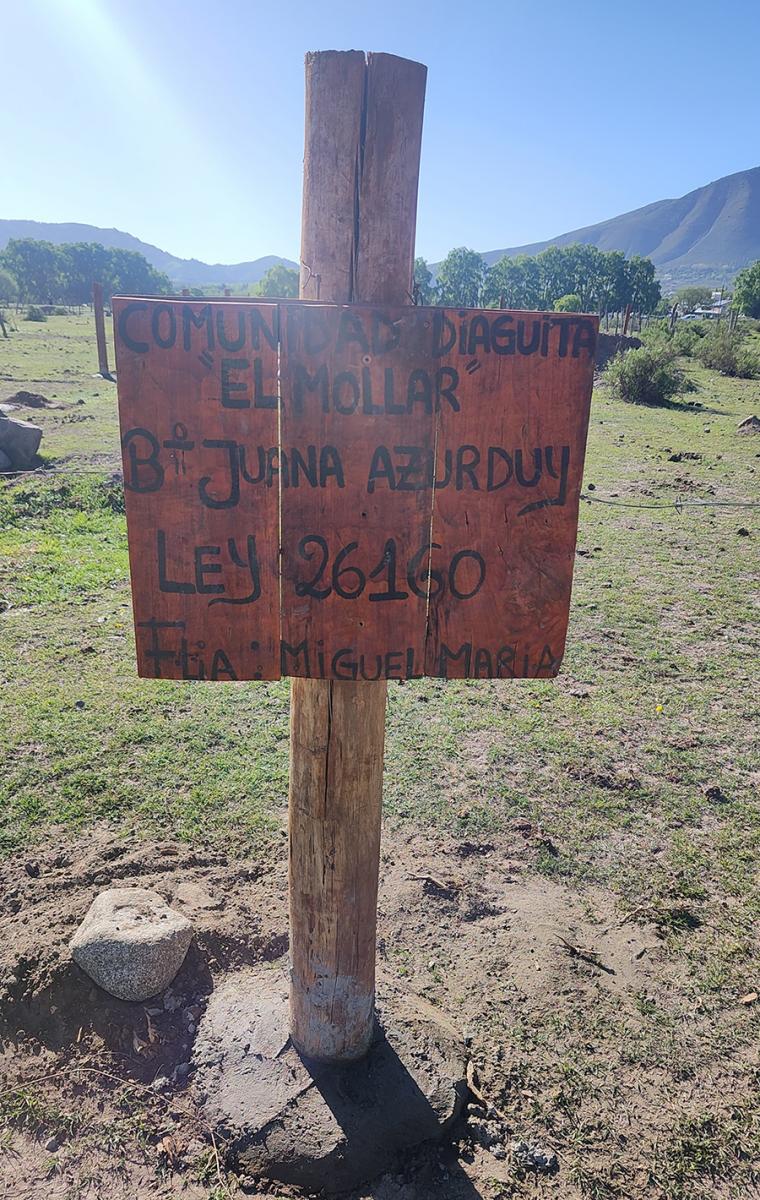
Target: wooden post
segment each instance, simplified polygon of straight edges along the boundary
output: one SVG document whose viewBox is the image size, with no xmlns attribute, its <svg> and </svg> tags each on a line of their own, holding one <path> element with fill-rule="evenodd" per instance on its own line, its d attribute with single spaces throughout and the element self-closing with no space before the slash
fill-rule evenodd
<svg viewBox="0 0 760 1200">
<path fill-rule="evenodd" d="M 359 683 L 293 678 L 291 695 L 290 828 L 290 995 L 291 1035 L 300 1052 L 314 1059 L 337 1062 L 360 1058 L 369 1049 L 374 1027 L 375 950 L 386 694 L 387 682 Z M 328 302 L 409 303 L 412 286 L 419 163 L 426 67 L 391 55 L 329 51 L 306 56 L 306 114 L 300 297 Z"/>
<path fill-rule="evenodd" d="M 103 303 L 103 288 L 99 282 L 93 281 L 92 289 L 93 305 L 96 334 L 98 358 L 98 371 L 103 378 L 113 382 L 113 378 L 109 370 L 108 362 Z"/>
</svg>

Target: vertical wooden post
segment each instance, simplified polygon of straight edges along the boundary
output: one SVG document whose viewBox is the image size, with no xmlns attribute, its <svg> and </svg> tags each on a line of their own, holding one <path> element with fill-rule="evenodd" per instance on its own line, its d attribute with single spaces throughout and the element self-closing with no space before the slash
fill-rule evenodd
<svg viewBox="0 0 760 1200">
<path fill-rule="evenodd" d="M 374 1027 L 375 948 L 386 696 L 387 682 L 359 683 L 293 678 L 291 696 L 290 827 L 290 992 L 291 1038 L 302 1053 L 318 1060 L 341 1062 L 361 1057 L 369 1049 Z M 300 297 L 328 302 L 408 303 L 411 297 L 419 165 L 426 67 L 391 55 L 327 51 L 306 56 L 306 114 Z"/>
<path fill-rule="evenodd" d="M 103 315 L 103 285 L 93 280 L 92 289 L 92 308 L 95 315 L 95 335 L 98 345 L 98 370 L 104 379 L 112 379 L 111 373 L 108 369 L 108 349 L 106 345 L 106 324 Z"/>
</svg>

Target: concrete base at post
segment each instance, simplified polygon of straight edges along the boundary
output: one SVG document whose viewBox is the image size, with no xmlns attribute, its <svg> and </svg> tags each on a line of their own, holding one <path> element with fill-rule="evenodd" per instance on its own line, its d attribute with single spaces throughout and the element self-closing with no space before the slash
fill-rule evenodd
<svg viewBox="0 0 760 1200">
<path fill-rule="evenodd" d="M 459 1114 L 467 1094 L 465 1048 L 455 1029 L 426 1001 L 400 994 L 386 996 L 379 1006 L 376 1036 L 365 1059 L 340 1065 L 309 1062 L 300 1056 L 289 1038 L 288 987 L 285 972 L 270 968 L 242 972 L 227 979 L 213 994 L 198 1030 L 194 1052 L 195 1084 L 207 1123 L 231 1150 L 241 1175 L 333 1193 L 353 1188 L 396 1166 L 402 1154 L 423 1143 L 441 1139 Z"/>
</svg>

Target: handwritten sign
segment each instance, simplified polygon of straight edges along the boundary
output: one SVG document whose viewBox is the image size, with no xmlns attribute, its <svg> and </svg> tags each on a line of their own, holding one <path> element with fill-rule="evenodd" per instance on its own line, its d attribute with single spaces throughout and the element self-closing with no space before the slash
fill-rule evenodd
<svg viewBox="0 0 760 1200">
<path fill-rule="evenodd" d="M 340 679 L 547 677 L 556 674 L 564 653 L 598 321 L 587 315 L 469 310 L 114 298 L 117 368 L 139 674 L 162 678 L 267 679 L 290 675 Z"/>
</svg>

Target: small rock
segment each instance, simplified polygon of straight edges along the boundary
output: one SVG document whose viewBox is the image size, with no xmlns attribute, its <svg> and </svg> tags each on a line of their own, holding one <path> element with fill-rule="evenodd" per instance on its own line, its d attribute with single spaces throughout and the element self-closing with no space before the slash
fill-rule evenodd
<svg viewBox="0 0 760 1200">
<path fill-rule="evenodd" d="M 753 414 L 741 422 L 740 423 L 737 428 L 737 432 L 744 434 L 760 433 L 760 418 Z"/>
<path fill-rule="evenodd" d="M 39 877 L 40 873 L 40 868 L 38 863 L 30 860 L 24 864 L 24 870 L 30 877 L 35 878 Z"/>
<path fill-rule="evenodd" d="M 31 465 L 39 447 L 43 432 L 41 427 L 5 416 L 0 416 L 0 448 L 9 459 L 13 468 L 25 469 Z"/>
<path fill-rule="evenodd" d="M 0 473 L 10 472 L 12 469 L 12 465 L 10 457 L 0 448 Z"/>
<path fill-rule="evenodd" d="M 517 1165 L 523 1169 L 548 1174 L 554 1173 L 558 1167 L 558 1161 L 555 1153 L 544 1149 L 536 1144 L 530 1144 L 523 1140 L 511 1144 L 510 1150 Z"/>
<path fill-rule="evenodd" d="M 750 530 L 745 527 L 739 527 L 736 533 L 740 536 L 747 537 L 751 536 Z"/>
<path fill-rule="evenodd" d="M 70 944 L 73 959 L 97 984 L 112 995 L 124 1000 L 141 1001 L 157 995 L 171 983 L 182 965 L 193 935 L 193 926 L 187 918 L 169 908 L 161 896 L 154 892 L 139 888 L 114 888 L 101 893 L 94 901 Z"/>
<path fill-rule="evenodd" d="M 52 1153 L 56 1152 L 59 1148 L 59 1143 L 57 1138 L 54 1136 L 47 1140 L 44 1144 L 44 1148 L 46 1152 Z"/>
</svg>

